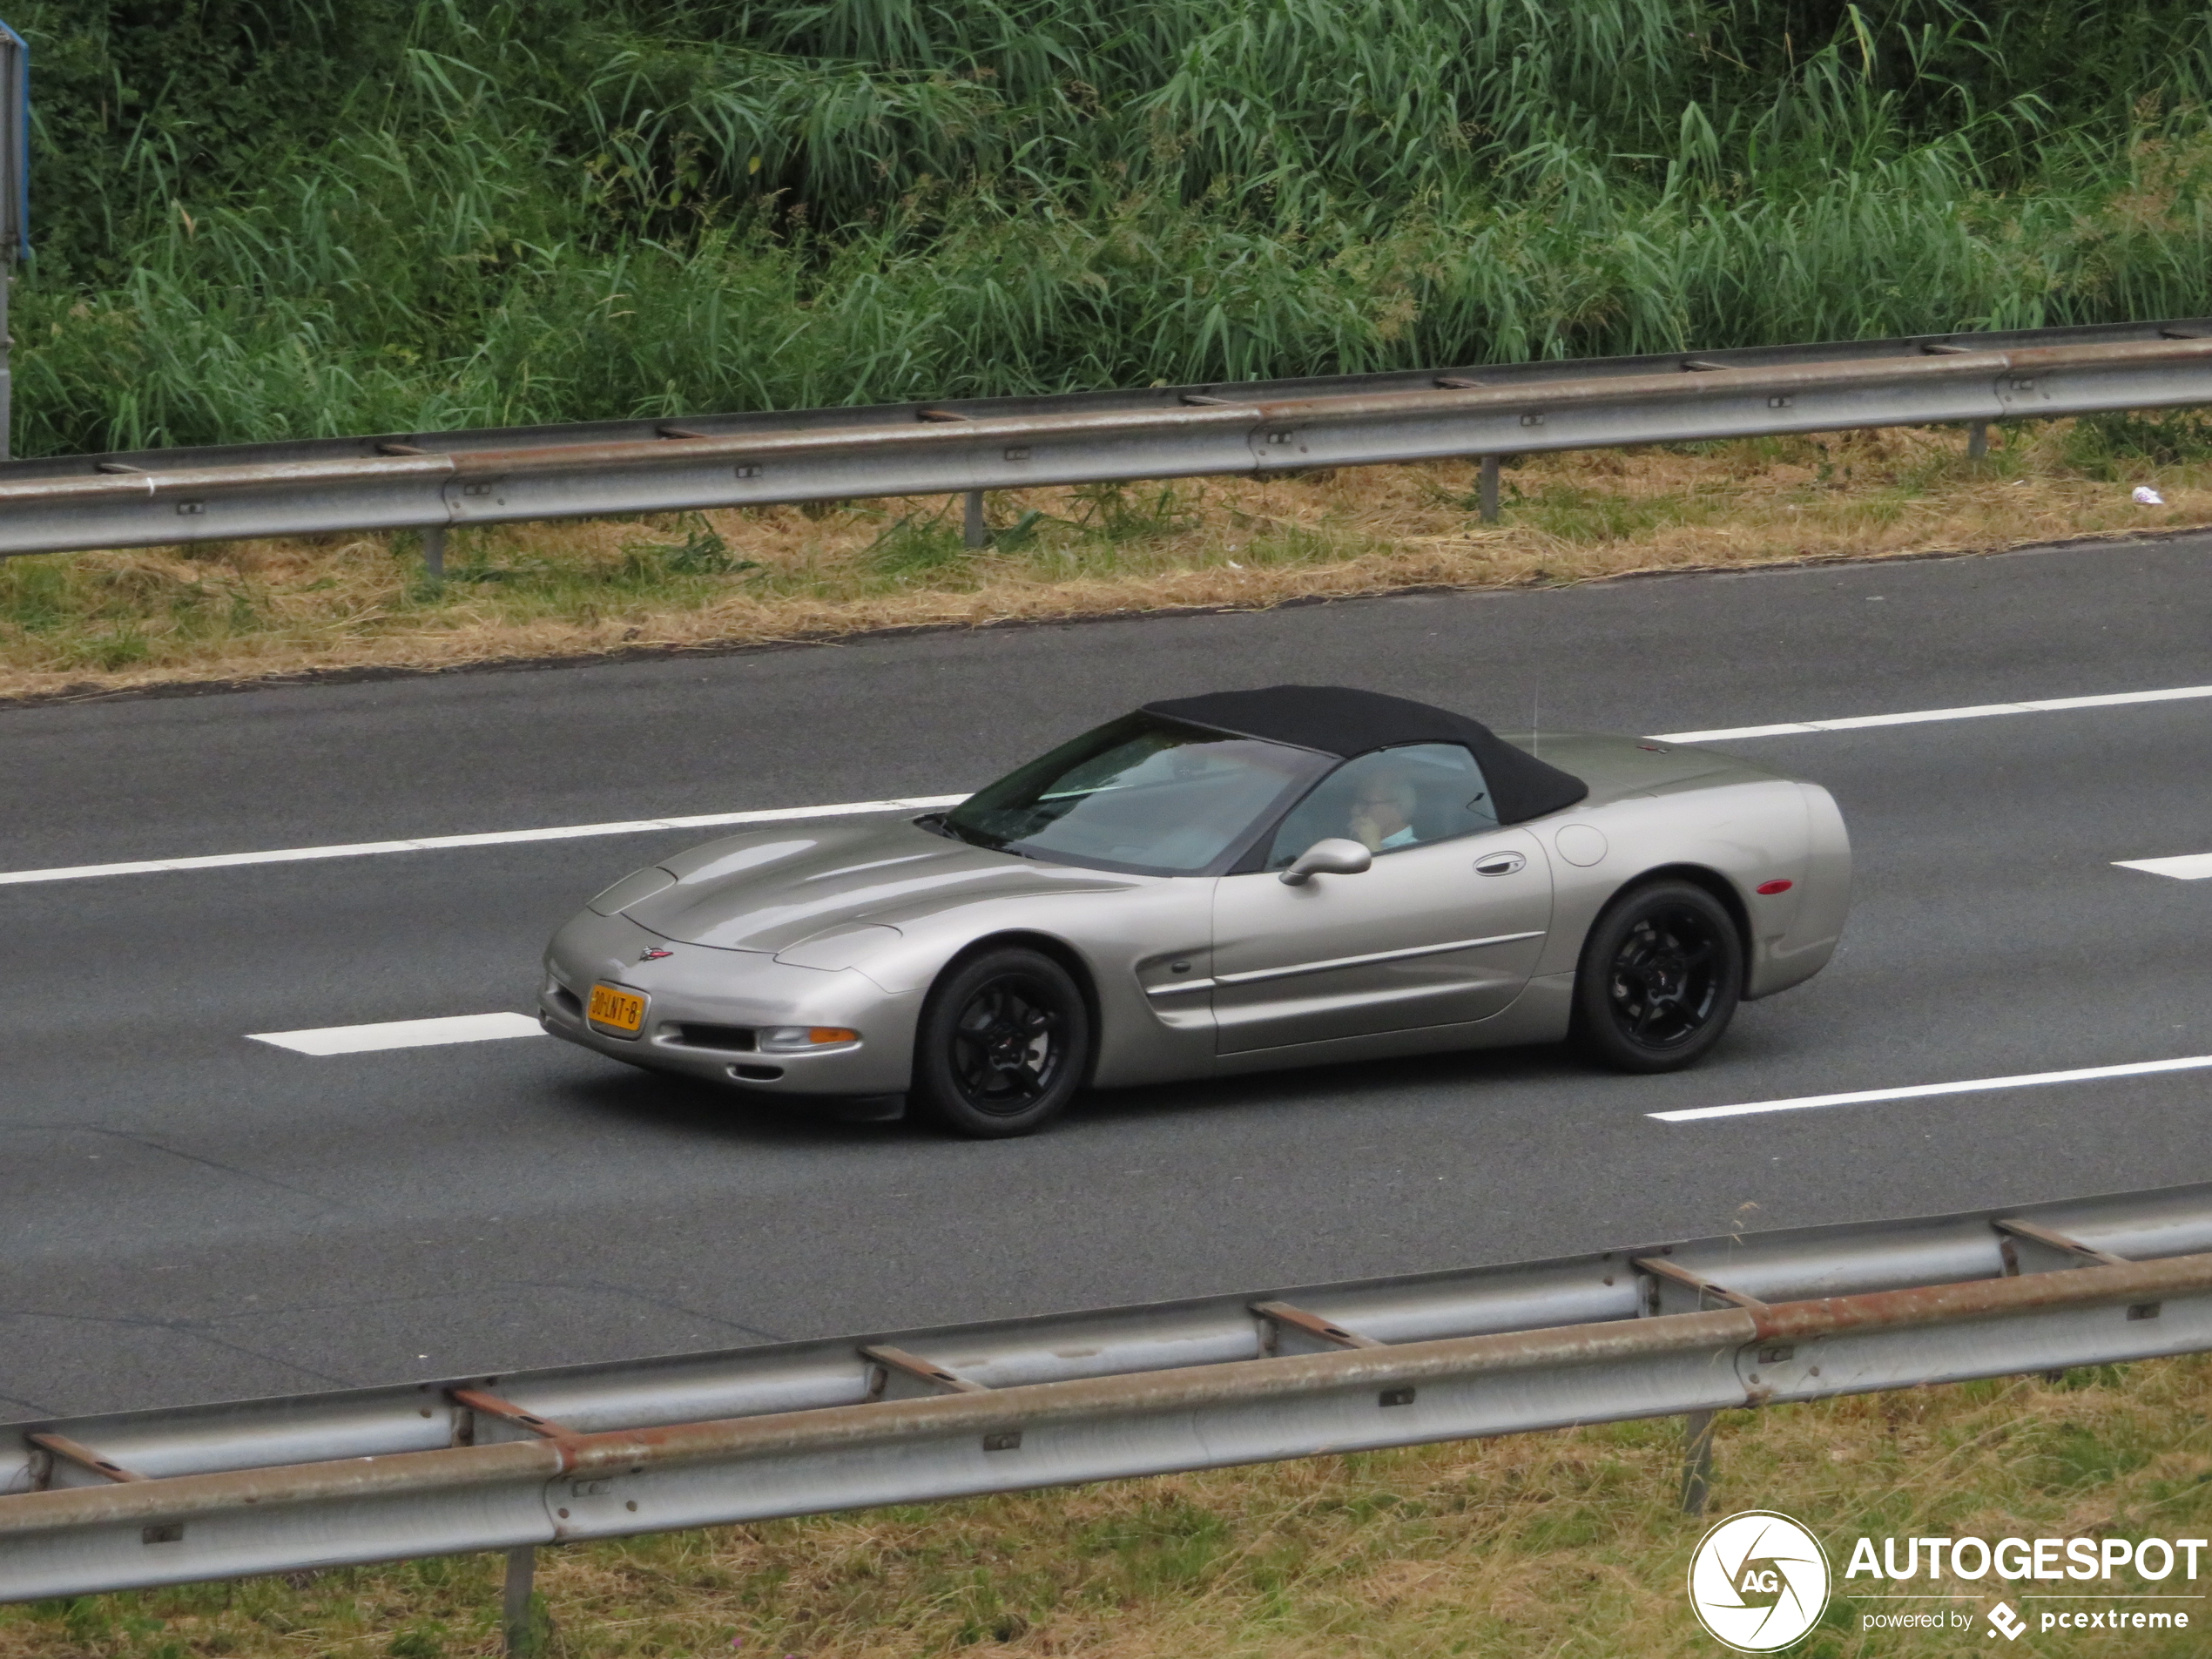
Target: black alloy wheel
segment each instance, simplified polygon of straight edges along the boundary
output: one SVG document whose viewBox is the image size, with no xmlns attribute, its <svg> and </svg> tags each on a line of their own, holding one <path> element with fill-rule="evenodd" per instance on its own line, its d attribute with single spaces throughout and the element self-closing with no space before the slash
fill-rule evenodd
<svg viewBox="0 0 2212 1659">
<path fill-rule="evenodd" d="M 1002 1138 L 1030 1134 L 1058 1113 L 1083 1082 L 1090 1055 L 1090 1021 L 1080 988 L 1062 966 L 1035 949 L 1008 948 L 990 950 L 955 967 L 933 990 L 922 1015 L 915 1058 L 914 1103 L 949 1129 L 973 1138 Z"/>
<path fill-rule="evenodd" d="M 1743 975 L 1743 945 L 1732 916 L 1710 892 L 1689 882 L 1662 880 L 1633 889 L 1615 900 L 1593 927 L 1581 953 L 1574 994 L 1573 1040 L 1592 1058 L 1616 1069 L 1637 1073 L 1666 1072 L 1692 1065 L 1719 1041 L 1740 1001 Z"/>
</svg>

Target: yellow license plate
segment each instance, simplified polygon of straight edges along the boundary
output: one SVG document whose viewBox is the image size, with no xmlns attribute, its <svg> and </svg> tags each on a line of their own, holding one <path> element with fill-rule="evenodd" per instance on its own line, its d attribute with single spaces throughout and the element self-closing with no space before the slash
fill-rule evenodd
<svg viewBox="0 0 2212 1659">
<path fill-rule="evenodd" d="M 641 1028 L 646 1004 L 645 997 L 604 983 L 594 985 L 588 1008 L 589 1019 L 593 1024 L 610 1028 L 627 1035 L 636 1035 Z"/>
</svg>

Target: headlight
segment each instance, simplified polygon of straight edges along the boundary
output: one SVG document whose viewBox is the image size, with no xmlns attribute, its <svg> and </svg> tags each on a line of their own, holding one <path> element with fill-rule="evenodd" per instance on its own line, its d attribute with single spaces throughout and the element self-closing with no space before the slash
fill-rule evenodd
<svg viewBox="0 0 2212 1659">
<path fill-rule="evenodd" d="M 759 1052 L 788 1054 L 810 1052 L 826 1048 L 856 1044 L 861 1040 L 857 1031 L 843 1028 L 787 1026 L 759 1028 L 755 1040 Z"/>
</svg>

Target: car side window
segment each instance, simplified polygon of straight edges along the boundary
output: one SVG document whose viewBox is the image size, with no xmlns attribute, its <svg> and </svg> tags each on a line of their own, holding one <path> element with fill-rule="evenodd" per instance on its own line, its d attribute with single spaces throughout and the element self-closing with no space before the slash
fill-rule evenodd
<svg viewBox="0 0 2212 1659">
<path fill-rule="evenodd" d="M 1469 750 L 1457 744 L 1424 744 L 1386 749 L 1353 759 L 1329 774 L 1285 816 L 1271 840 L 1264 868 L 1282 870 L 1320 839 L 1341 838 L 1358 841 L 1377 855 L 1494 829 L 1499 826 L 1486 780 Z"/>
</svg>

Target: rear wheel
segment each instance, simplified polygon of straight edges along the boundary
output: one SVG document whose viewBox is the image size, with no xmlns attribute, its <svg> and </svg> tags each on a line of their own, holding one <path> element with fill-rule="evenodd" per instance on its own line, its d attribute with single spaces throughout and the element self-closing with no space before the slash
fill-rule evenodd
<svg viewBox="0 0 2212 1659">
<path fill-rule="evenodd" d="M 1008 948 L 991 950 L 956 967 L 934 987 L 922 1013 L 915 1059 L 914 1097 L 920 1109 L 957 1133 L 977 1138 L 1002 1138 L 1030 1134 L 1060 1112 L 1080 1085 L 1089 1065 L 1091 1037 L 1088 1008 L 1072 976 L 1053 959 L 1031 949 Z"/>
<path fill-rule="evenodd" d="M 1685 881 L 1657 881 L 1620 896 L 1600 917 L 1586 940 L 1575 981 L 1573 1040 L 1588 1056 L 1615 1069 L 1655 1074 L 1685 1068 L 1700 1059 L 1723 1036 L 1741 997 L 1744 952 L 1733 919 L 1711 893 Z"/>
</svg>

